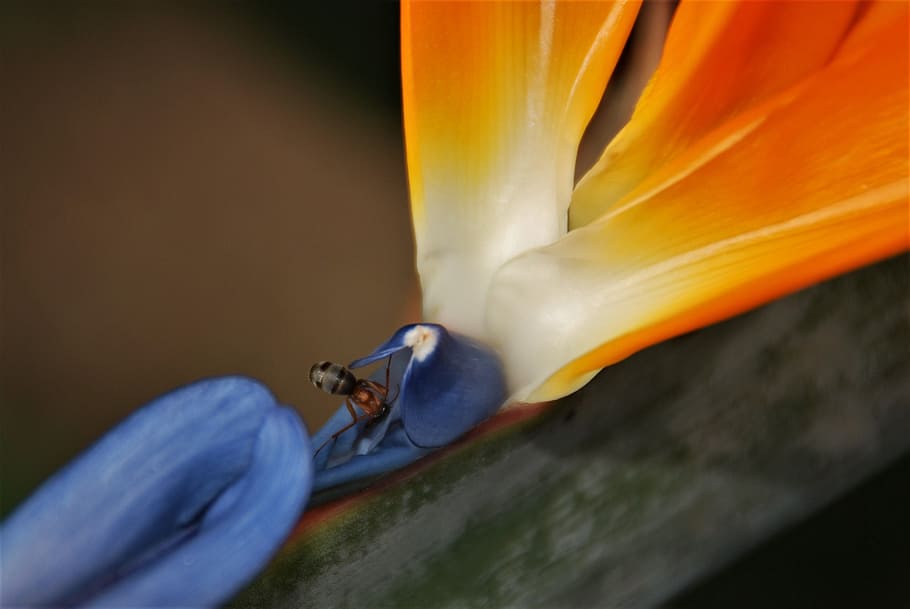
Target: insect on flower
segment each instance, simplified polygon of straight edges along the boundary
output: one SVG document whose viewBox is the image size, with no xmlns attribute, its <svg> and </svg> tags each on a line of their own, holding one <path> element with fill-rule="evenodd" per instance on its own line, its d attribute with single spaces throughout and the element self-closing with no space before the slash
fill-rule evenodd
<svg viewBox="0 0 910 609">
<path fill-rule="evenodd" d="M 369 418 L 375 421 L 387 415 L 390 409 L 390 403 L 395 401 L 395 397 L 388 399 L 391 358 L 390 356 L 386 368 L 384 385 L 368 379 L 358 379 L 347 367 L 328 361 L 317 362 L 310 368 L 309 377 L 314 386 L 332 395 L 348 395 L 344 403 L 352 418 L 350 423 L 333 434 L 330 440 L 335 440 L 339 436 L 362 420 Z M 363 411 L 364 415 L 358 415 L 355 406 Z M 327 444 L 328 440 L 317 449 L 316 454 Z"/>
</svg>

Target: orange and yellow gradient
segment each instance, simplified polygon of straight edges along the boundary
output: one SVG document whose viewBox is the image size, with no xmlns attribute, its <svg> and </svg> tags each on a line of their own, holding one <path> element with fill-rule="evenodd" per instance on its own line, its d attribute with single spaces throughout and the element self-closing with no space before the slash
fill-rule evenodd
<svg viewBox="0 0 910 609">
<path fill-rule="evenodd" d="M 629 122 L 569 196 L 575 150 L 628 32 L 636 7 L 603 3 L 541 5 L 524 3 L 406 4 L 402 10 L 406 131 L 418 256 L 427 316 L 496 346 L 503 358 L 514 400 L 546 400 L 570 393 L 588 381 L 598 370 L 656 342 L 726 318 L 813 283 L 910 248 L 908 196 L 908 3 L 785 3 L 681 2 L 674 17 L 660 65 Z M 564 12 L 562 35 L 543 36 L 546 11 Z M 440 29 L 454 23 L 445 43 Z"/>
<path fill-rule="evenodd" d="M 529 248 L 546 245 L 565 234 L 577 147 L 584 129 L 596 107 L 638 11 L 638 2 L 621 1 L 572 3 L 499 2 L 403 2 L 402 7 L 402 58 L 405 132 L 413 217 L 426 318 L 475 336 L 485 335 L 484 309 L 489 279 L 500 265 Z"/>
</svg>

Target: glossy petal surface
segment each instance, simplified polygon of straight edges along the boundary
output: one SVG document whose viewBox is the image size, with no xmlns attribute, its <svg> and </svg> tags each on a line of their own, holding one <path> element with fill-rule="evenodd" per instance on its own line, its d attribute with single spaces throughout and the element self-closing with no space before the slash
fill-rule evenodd
<svg viewBox="0 0 910 609">
<path fill-rule="evenodd" d="M 576 187 L 570 210 L 570 229 L 581 227 L 596 219 L 651 175 L 670 163 L 683 172 L 690 167 L 673 162 L 686 153 L 704 136 L 739 113 L 752 109 L 806 78 L 830 62 L 858 18 L 869 8 L 865 2 L 685 2 L 681 2 L 672 22 L 659 67 L 637 105 L 631 120 L 610 144 L 601 158 Z M 713 150 L 702 147 L 703 163 L 745 135 L 754 124 L 748 124 L 717 141 Z"/>
<path fill-rule="evenodd" d="M 651 344 L 736 314 L 784 294 L 908 248 L 908 76 L 906 19 L 891 20 L 806 82 L 719 127 L 676 162 L 687 170 L 665 169 L 674 179 L 656 173 L 597 221 L 571 233 L 556 244 L 525 255 L 507 264 L 495 279 L 488 314 L 495 339 L 502 348 L 510 383 L 519 399 L 545 399 L 569 393 L 588 381 L 599 369 Z M 703 163 L 692 163 L 747 125 L 748 133 Z"/>
<path fill-rule="evenodd" d="M 263 567 L 297 520 L 310 492 L 312 470 L 306 433 L 295 412 L 277 407 L 268 390 L 252 380 L 234 377 L 202 381 L 160 397 L 131 416 L 44 485 L 3 524 L 3 606 L 212 606 L 225 601 Z"/>
<path fill-rule="evenodd" d="M 351 367 L 356 368 L 391 357 L 389 394 L 394 397 L 389 414 L 380 419 L 362 421 L 332 441 L 330 437 L 351 422 L 351 415 L 343 405 L 331 419 L 313 438 L 314 447 L 327 446 L 314 457 L 317 471 L 315 486 L 317 490 L 400 468 L 427 454 L 429 450 L 447 445 L 496 412 L 505 400 L 506 390 L 502 368 L 498 358 L 489 349 L 466 337 L 451 333 L 437 324 L 414 324 L 403 327 L 371 354 L 352 363 Z M 385 383 L 385 367 L 381 366 L 370 376 L 374 380 Z"/>
<path fill-rule="evenodd" d="M 402 69 L 405 134 L 418 267 L 423 289 L 425 319 L 472 336 L 484 336 L 484 308 L 490 276 L 505 261 L 526 250 L 552 242 L 566 231 L 566 211 L 571 193 L 576 150 L 583 131 L 598 102 L 638 10 L 638 2 L 537 3 L 533 2 L 407 2 L 402 3 Z"/>
</svg>

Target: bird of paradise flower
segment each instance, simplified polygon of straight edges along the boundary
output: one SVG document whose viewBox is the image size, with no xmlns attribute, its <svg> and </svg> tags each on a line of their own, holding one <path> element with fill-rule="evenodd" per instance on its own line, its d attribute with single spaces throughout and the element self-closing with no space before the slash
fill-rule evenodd
<svg viewBox="0 0 910 609">
<path fill-rule="evenodd" d="M 576 150 L 635 20 L 640 3 L 619 1 L 584 3 L 403 3 L 401 27 L 404 118 L 412 211 L 426 323 L 405 328 L 355 367 L 398 352 L 401 390 L 391 421 L 360 437 L 362 427 L 317 461 L 316 489 L 400 466 L 454 439 L 507 403 L 552 400 L 577 390 L 603 368 L 657 342 L 721 320 L 818 281 L 905 250 L 910 244 L 908 225 L 906 5 L 894 3 L 680 3 L 668 34 L 662 59 L 631 118 L 573 190 Z M 452 346 L 467 342 L 486 346 L 487 355 L 466 357 Z M 321 445 L 347 416 L 341 411 L 316 438 Z"/>
<path fill-rule="evenodd" d="M 656 342 L 726 318 L 818 281 L 908 249 L 908 5 L 886 2 L 777 3 L 681 2 L 676 12 L 659 66 L 628 123 L 579 183 L 572 187 L 576 150 L 640 8 L 638 2 L 444 3 L 403 2 L 401 15 L 404 118 L 413 215 L 426 323 L 407 326 L 355 366 L 391 356 L 391 378 L 401 386 L 389 416 L 379 424 L 361 423 L 316 457 L 311 456 L 349 415 L 345 407 L 309 442 L 298 419 L 258 386 L 245 379 L 207 380 L 160 398 L 133 416 L 44 486 L 3 525 L 3 602 L 39 599 L 40 604 L 220 604 L 251 578 L 277 548 L 315 488 L 394 469 L 450 442 L 510 400 L 552 400 L 580 388 L 600 369 Z"/>
</svg>

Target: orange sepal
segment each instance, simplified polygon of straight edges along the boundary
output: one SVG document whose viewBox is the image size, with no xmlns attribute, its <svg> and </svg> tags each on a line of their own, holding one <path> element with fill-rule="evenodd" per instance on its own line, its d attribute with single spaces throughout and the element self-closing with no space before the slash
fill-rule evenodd
<svg viewBox="0 0 910 609">
<path fill-rule="evenodd" d="M 900 252 L 910 247 L 910 216 L 908 210 L 908 44 L 906 23 L 897 19 L 867 38 L 871 46 L 839 57 L 811 79 L 718 127 L 628 194 L 597 221 L 572 232 L 557 243 L 513 260 L 497 276 L 489 313 L 515 385 L 525 389 L 527 399 L 550 399 L 575 390 L 598 370 L 652 344 L 729 317 L 816 282 Z M 533 335 L 510 336 L 498 326 L 535 328 Z M 533 367 L 541 352 L 552 366 L 548 375 Z"/>
<path fill-rule="evenodd" d="M 577 228 L 595 220 L 645 178 L 690 149 L 696 141 L 728 119 L 749 108 L 757 106 L 825 66 L 832 58 L 854 21 L 864 10 L 862 4 L 855 2 L 684 2 L 679 5 L 670 28 L 660 64 L 640 100 L 630 121 L 607 148 L 599 161 L 580 182 L 574 194 L 570 211 L 570 228 Z"/>
</svg>

